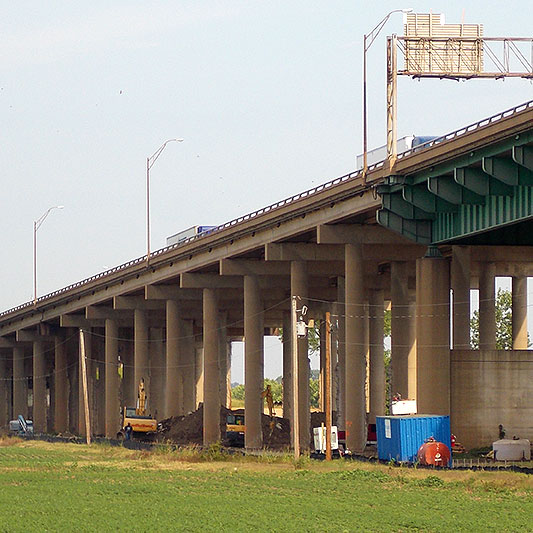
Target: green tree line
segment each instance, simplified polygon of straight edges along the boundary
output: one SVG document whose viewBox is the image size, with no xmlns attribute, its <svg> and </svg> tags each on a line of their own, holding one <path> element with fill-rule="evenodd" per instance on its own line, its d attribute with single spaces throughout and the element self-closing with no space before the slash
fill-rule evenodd
<svg viewBox="0 0 533 533">
<path fill-rule="evenodd" d="M 282 404 L 283 393 L 282 378 L 281 376 L 274 380 L 267 378 L 264 381 L 263 390 L 265 390 L 268 384 L 270 386 L 274 404 Z M 318 408 L 319 392 L 319 388 L 318 371 L 313 371 L 309 381 L 310 385 L 310 401 L 311 407 Z M 237 400 L 244 401 L 245 397 L 245 388 L 243 384 L 239 384 L 232 388 L 232 399 Z"/>
</svg>

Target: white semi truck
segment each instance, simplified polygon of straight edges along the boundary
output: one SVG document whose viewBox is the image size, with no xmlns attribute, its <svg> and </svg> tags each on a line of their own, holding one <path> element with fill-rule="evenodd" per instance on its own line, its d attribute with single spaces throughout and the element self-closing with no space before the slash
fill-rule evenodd
<svg viewBox="0 0 533 533">
<path fill-rule="evenodd" d="M 399 154 L 409 150 L 419 150 L 427 146 L 432 141 L 439 137 L 431 136 L 420 136 L 412 135 L 401 138 L 397 140 L 397 153 Z M 367 165 L 370 166 L 386 160 L 387 158 L 387 146 L 385 145 L 367 152 Z M 361 170 L 363 167 L 363 154 L 357 156 L 356 163 L 356 170 Z"/>
<path fill-rule="evenodd" d="M 181 243 L 188 239 L 197 235 L 206 234 L 212 231 L 217 226 L 194 226 L 184 230 L 183 230 L 173 235 L 168 237 L 166 241 L 167 246 L 169 246 Z"/>
</svg>

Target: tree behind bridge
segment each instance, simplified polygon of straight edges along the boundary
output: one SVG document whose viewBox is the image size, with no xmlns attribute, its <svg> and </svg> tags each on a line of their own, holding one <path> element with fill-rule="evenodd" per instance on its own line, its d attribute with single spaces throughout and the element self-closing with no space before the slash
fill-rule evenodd
<svg viewBox="0 0 533 533">
<path fill-rule="evenodd" d="M 511 291 L 499 288 L 497 292 L 495 303 L 496 337 L 496 349 L 501 350 L 508 350 L 512 349 L 512 295 Z M 470 320 L 471 334 L 471 349 L 479 349 L 479 312 L 477 309 Z"/>
</svg>

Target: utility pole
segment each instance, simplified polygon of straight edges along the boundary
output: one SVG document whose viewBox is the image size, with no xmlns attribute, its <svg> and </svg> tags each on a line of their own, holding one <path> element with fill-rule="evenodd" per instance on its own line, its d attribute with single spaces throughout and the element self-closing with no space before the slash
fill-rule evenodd
<svg viewBox="0 0 533 533">
<path fill-rule="evenodd" d="M 88 390 L 87 378 L 86 357 L 85 344 L 84 333 L 81 327 L 79 331 L 80 335 L 80 361 L 82 377 L 82 384 L 83 388 L 85 417 L 86 435 L 86 441 L 89 446 L 91 443 L 91 437 L 90 422 L 89 413 Z"/>
<path fill-rule="evenodd" d="M 331 403 L 331 324 L 330 313 L 329 311 L 325 313 L 326 322 L 325 335 L 325 345 L 326 349 L 325 360 L 325 382 L 324 386 L 325 402 L 326 434 L 326 460 L 331 461 L 332 459 L 331 436 L 332 418 Z"/>
<path fill-rule="evenodd" d="M 292 424 L 294 447 L 294 458 L 298 459 L 300 455 L 299 424 L 299 413 L 298 390 L 298 343 L 297 320 L 297 307 L 296 296 L 293 296 L 291 303 L 291 334 L 292 356 L 292 375 L 293 381 L 292 385 L 293 401 L 293 415 Z"/>
</svg>

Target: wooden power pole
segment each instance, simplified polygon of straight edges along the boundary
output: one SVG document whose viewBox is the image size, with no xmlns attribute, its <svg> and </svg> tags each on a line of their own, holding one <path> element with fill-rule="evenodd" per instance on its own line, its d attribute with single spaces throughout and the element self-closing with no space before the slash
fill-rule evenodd
<svg viewBox="0 0 533 533">
<path fill-rule="evenodd" d="M 293 413 L 292 421 L 294 453 L 295 460 L 300 457 L 299 413 L 298 390 L 298 343 L 297 320 L 297 307 L 296 296 L 293 295 L 291 305 L 291 332 L 292 354 L 292 377 Z"/>
<path fill-rule="evenodd" d="M 331 323 L 330 314 L 329 310 L 326 314 L 325 343 L 326 352 L 325 355 L 325 381 L 324 385 L 325 403 L 326 433 L 326 460 L 332 460 L 331 435 L 332 420 L 331 399 Z"/>
<path fill-rule="evenodd" d="M 80 327 L 80 361 L 82 377 L 83 395 L 84 406 L 85 414 L 86 438 L 87 444 L 90 445 L 91 443 L 91 437 L 90 422 L 89 411 L 88 390 L 87 377 L 86 358 L 85 345 L 84 332 Z"/>
</svg>

